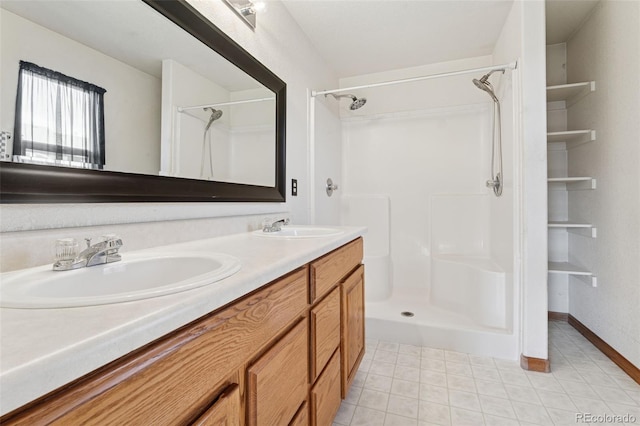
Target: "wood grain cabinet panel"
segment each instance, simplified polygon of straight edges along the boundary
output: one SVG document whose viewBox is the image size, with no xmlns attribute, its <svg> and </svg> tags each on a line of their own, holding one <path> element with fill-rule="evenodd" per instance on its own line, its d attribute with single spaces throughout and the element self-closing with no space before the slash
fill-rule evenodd
<svg viewBox="0 0 640 426">
<path fill-rule="evenodd" d="M 259 426 L 288 425 L 293 419 L 302 402 L 306 399 L 308 391 L 308 322 L 306 318 L 301 321 L 253 364 L 248 368 L 248 426 Z"/>
<path fill-rule="evenodd" d="M 310 325 L 311 333 L 310 337 L 311 361 L 311 376 L 312 382 L 316 380 L 322 370 L 340 344 L 340 321 L 341 317 L 340 308 L 340 290 L 337 286 L 330 294 L 311 310 L 310 317 Z"/>
<path fill-rule="evenodd" d="M 240 426 L 241 412 L 241 408 L 240 389 L 238 384 L 233 384 L 224 390 L 212 406 L 199 418 L 190 426 Z"/>
<path fill-rule="evenodd" d="M 345 276 L 355 268 L 361 261 L 363 257 L 363 242 L 361 237 L 347 244 L 318 259 L 310 264 L 310 302 L 314 303 L 325 295 L 335 285 Z"/>
<path fill-rule="evenodd" d="M 336 350 L 322 374 L 315 384 L 311 391 L 311 426 L 330 426 L 341 404 L 340 351 Z"/>
<path fill-rule="evenodd" d="M 341 294 L 342 313 L 341 336 L 342 366 L 342 397 L 345 398 L 357 371 L 357 369 L 364 354 L 365 345 L 364 314 L 364 266 L 360 265 L 341 285 L 342 295 Z"/>
<path fill-rule="evenodd" d="M 289 425 L 290 426 L 309 426 L 309 409 L 306 400 L 298 411 Z"/>
</svg>

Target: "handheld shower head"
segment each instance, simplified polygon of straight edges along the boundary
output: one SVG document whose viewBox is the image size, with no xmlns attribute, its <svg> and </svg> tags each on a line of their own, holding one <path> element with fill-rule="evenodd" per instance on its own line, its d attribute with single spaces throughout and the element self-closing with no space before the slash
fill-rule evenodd
<svg viewBox="0 0 640 426">
<path fill-rule="evenodd" d="M 332 95 L 335 99 L 344 98 L 349 98 L 353 101 L 352 102 L 349 106 L 350 110 L 356 110 L 360 108 L 366 104 L 367 100 L 366 98 L 358 98 L 352 94 L 336 95 L 332 93 L 325 94 L 325 98 L 328 95 Z"/>
<path fill-rule="evenodd" d="M 500 72 L 504 73 L 506 69 L 496 69 L 498 70 L 493 70 L 483 76 L 479 79 L 474 79 L 472 80 L 476 87 L 488 93 L 494 102 L 498 103 L 499 102 L 494 92 L 493 87 L 488 80 L 491 75 L 495 72 Z"/>
<path fill-rule="evenodd" d="M 205 128 L 205 132 L 208 131 L 213 122 L 219 119 L 220 119 L 223 114 L 223 110 L 217 110 L 210 107 L 205 107 L 204 110 L 207 111 L 211 111 L 211 115 L 207 124 Z"/>
</svg>

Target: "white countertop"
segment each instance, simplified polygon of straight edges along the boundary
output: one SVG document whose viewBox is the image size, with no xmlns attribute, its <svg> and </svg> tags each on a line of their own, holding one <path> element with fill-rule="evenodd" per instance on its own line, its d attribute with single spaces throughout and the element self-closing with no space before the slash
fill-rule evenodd
<svg viewBox="0 0 640 426">
<path fill-rule="evenodd" d="M 144 300 L 108 305 L 60 309 L 0 309 L 0 416 L 5 414 L 124 355 L 246 294 L 364 234 L 366 227 L 335 227 L 345 231 L 340 235 L 317 238 L 283 239 L 261 237 L 245 233 L 154 248 L 139 252 L 178 251 L 202 251 L 224 253 L 237 257 L 242 263 L 242 269 L 231 277 L 203 287 L 175 294 Z"/>
</svg>

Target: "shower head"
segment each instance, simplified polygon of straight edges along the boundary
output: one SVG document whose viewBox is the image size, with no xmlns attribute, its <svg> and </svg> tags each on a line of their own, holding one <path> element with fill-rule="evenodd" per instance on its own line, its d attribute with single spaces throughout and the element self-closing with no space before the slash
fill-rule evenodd
<svg viewBox="0 0 640 426">
<path fill-rule="evenodd" d="M 491 74 L 495 72 L 500 72 L 504 73 L 506 69 L 496 69 L 498 70 L 493 70 L 483 76 L 479 79 L 472 79 L 473 83 L 480 89 L 486 92 L 490 95 L 494 102 L 498 103 L 499 102 L 494 92 L 493 87 L 488 80 Z"/>
<path fill-rule="evenodd" d="M 366 104 L 367 100 L 366 98 L 358 98 L 352 94 L 336 95 L 332 93 L 327 93 L 329 94 L 325 94 L 325 96 L 330 95 L 334 97 L 335 99 L 344 98 L 350 98 L 352 101 L 351 105 L 349 106 L 350 110 L 356 110 L 360 108 Z"/>
<path fill-rule="evenodd" d="M 211 115 L 207 124 L 205 128 L 205 132 L 208 131 L 212 123 L 216 120 L 220 119 L 223 114 L 223 110 L 217 110 L 210 107 L 205 107 L 204 110 L 207 111 L 211 111 Z"/>
</svg>

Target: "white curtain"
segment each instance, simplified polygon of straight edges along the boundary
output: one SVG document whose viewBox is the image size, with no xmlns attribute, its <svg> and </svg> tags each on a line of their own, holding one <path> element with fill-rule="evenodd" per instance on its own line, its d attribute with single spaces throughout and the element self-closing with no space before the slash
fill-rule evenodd
<svg viewBox="0 0 640 426">
<path fill-rule="evenodd" d="M 14 150 L 14 161 L 102 169 L 105 163 L 104 106 L 103 97 L 105 90 L 97 86 L 21 60 L 20 65 L 16 111 Z"/>
</svg>

